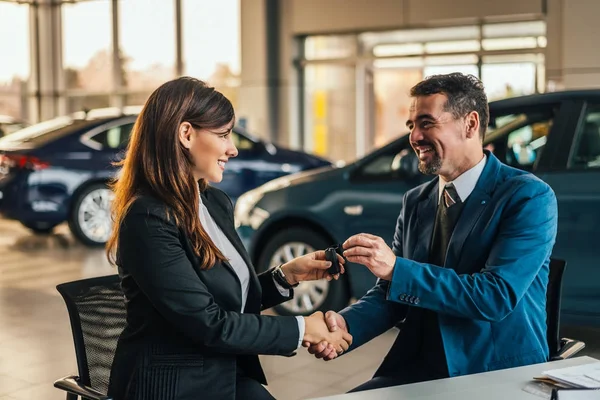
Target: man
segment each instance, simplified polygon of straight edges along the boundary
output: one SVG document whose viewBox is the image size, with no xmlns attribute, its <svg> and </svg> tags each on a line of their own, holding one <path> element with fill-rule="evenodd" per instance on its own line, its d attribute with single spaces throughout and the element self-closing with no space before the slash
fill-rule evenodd
<svg viewBox="0 0 600 400">
<path fill-rule="evenodd" d="M 364 390 L 507 368 L 548 361 L 545 302 L 551 252 L 555 241 L 557 225 L 557 206 L 555 196 L 549 186 L 531 174 L 503 165 L 491 152 L 482 150 L 482 142 L 489 119 L 487 100 L 482 83 L 476 77 L 453 73 L 429 77 L 411 89 L 412 104 L 407 125 L 410 131 L 410 142 L 418 158 L 421 172 L 438 176 L 431 181 L 407 192 L 404 196 L 391 250 L 378 236 L 361 233 L 350 238 L 343 244 L 348 261 L 365 265 L 379 278 L 375 287 L 356 303 L 337 313 L 330 311 L 326 317 L 330 329 L 346 329 L 353 335 L 354 341 L 349 351 L 365 343 L 401 322 L 399 336 L 372 379 L 352 391 Z M 309 351 L 319 358 L 332 359 L 337 355 L 324 343 L 309 347 Z"/>
</svg>

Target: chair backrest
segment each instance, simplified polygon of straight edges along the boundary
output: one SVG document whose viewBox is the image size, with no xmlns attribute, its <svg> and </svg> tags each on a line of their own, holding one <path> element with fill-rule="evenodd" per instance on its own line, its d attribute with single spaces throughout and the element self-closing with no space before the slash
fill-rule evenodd
<svg viewBox="0 0 600 400">
<path fill-rule="evenodd" d="M 562 289 L 562 280 L 566 265 L 566 261 L 558 259 L 551 258 L 549 268 L 549 277 L 546 298 L 547 326 L 547 338 L 549 349 L 550 357 L 559 352 L 560 348 L 560 331 L 559 333 L 560 323 L 561 295 Z"/>
<path fill-rule="evenodd" d="M 104 393 L 107 391 L 111 368 L 118 339 L 126 323 L 125 302 L 118 275 L 111 275 L 102 277 L 80 280 L 58 285 L 57 289 L 64 299 L 69 315 L 74 342 L 80 382 Z"/>
</svg>

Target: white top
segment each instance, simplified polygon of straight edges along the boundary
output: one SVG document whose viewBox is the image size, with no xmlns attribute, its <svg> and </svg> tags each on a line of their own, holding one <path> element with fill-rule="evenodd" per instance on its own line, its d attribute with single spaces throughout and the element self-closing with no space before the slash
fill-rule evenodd
<svg viewBox="0 0 600 400">
<path fill-rule="evenodd" d="M 244 312 L 246 302 L 249 290 L 249 282 L 250 276 L 248 267 L 239 253 L 225 235 L 209 213 L 208 209 L 206 207 L 202 202 L 202 198 L 200 196 L 200 220 L 203 227 L 216 246 L 229 261 L 230 266 L 231 265 L 239 279 L 241 286 L 242 304 L 240 312 Z"/>
<path fill-rule="evenodd" d="M 228 260 L 239 279 L 241 286 L 241 293 L 242 303 L 240 313 L 244 312 L 249 290 L 249 283 L 250 275 L 249 268 L 239 253 L 232 244 L 212 217 L 203 202 L 200 196 L 199 201 L 200 207 L 199 212 L 201 224 L 213 242 Z M 303 317 L 296 317 L 298 322 L 299 334 L 298 348 L 301 344 L 305 329 L 305 322 Z M 274 281 L 275 285 L 282 296 L 289 297 L 289 290 L 284 288 Z"/>
<path fill-rule="evenodd" d="M 462 174 L 453 181 L 447 182 L 439 175 L 439 199 L 442 196 L 445 185 L 452 183 L 454 186 L 461 201 L 464 203 L 474 189 L 483 171 L 487 160 L 485 153 L 481 161 L 473 167 Z"/>
</svg>

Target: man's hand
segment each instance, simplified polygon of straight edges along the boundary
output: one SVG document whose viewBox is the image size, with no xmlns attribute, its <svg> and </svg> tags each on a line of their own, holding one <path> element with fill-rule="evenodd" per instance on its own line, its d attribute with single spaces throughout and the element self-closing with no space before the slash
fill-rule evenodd
<svg viewBox="0 0 600 400">
<path fill-rule="evenodd" d="M 325 361 L 331 360 L 342 354 L 335 351 L 334 346 L 325 341 L 316 344 L 312 344 L 304 341 L 303 346 L 308 348 L 308 353 L 315 355 L 316 358 L 321 358 Z M 339 331 L 348 332 L 346 321 L 341 315 L 333 311 L 328 311 L 325 315 L 325 320 L 330 331 L 333 332 Z"/>
<path fill-rule="evenodd" d="M 329 281 L 333 279 L 338 279 L 341 274 L 331 275 L 326 270 L 331 267 L 331 262 L 327 261 L 326 259 L 324 250 L 319 250 L 296 258 L 286 263 L 281 267 L 289 283 L 293 285 L 298 282 L 313 280 L 317 280 L 325 278 Z M 345 272 L 343 264 L 344 264 L 344 260 L 342 256 L 337 255 L 342 274 Z"/>
<path fill-rule="evenodd" d="M 353 236 L 346 240 L 343 245 L 344 251 L 343 253 L 348 261 L 365 265 L 373 274 L 379 278 L 390 281 L 391 279 L 396 260 L 396 256 L 381 237 L 369 234 L 362 233 Z"/>
<path fill-rule="evenodd" d="M 320 311 L 304 318 L 305 322 L 305 333 L 303 339 L 303 346 L 316 345 L 322 343 L 327 343 L 329 348 L 333 349 L 334 354 L 341 354 L 348 349 L 352 342 L 352 337 L 346 330 L 338 329 L 332 330 L 325 321 L 325 317 Z"/>
</svg>

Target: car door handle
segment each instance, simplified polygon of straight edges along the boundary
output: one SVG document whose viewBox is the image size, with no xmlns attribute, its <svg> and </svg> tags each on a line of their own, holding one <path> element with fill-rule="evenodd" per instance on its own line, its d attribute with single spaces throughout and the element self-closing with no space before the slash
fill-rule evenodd
<svg viewBox="0 0 600 400">
<path fill-rule="evenodd" d="M 358 216 L 362 214 L 363 212 L 363 206 L 361 205 L 354 205 L 350 206 L 345 206 L 344 209 L 345 214 L 354 216 Z"/>
</svg>

